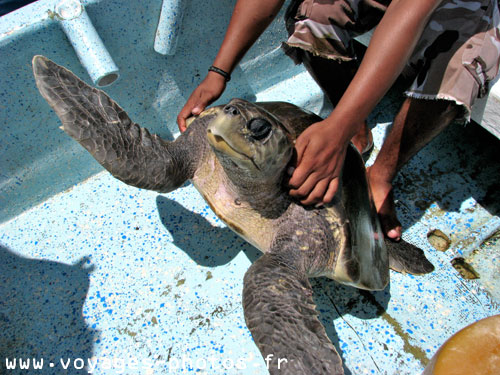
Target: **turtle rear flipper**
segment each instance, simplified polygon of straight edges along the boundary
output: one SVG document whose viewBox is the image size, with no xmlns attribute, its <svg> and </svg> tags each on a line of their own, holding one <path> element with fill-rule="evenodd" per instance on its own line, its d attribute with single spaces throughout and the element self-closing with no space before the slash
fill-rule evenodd
<svg viewBox="0 0 500 375">
<path fill-rule="evenodd" d="M 421 249 L 403 240 L 395 242 L 385 238 L 385 243 L 389 256 L 389 266 L 392 270 L 403 273 L 408 273 L 416 275 L 428 274 L 434 270 L 434 266 L 430 263 Z"/>
<path fill-rule="evenodd" d="M 32 64 L 37 86 L 40 92 L 62 121 L 62 129 L 84 147 L 105 168 L 115 177 L 132 186 L 164 192 L 170 191 L 180 186 L 188 179 L 192 177 L 193 168 L 188 165 L 193 160 L 191 153 L 183 157 L 175 157 L 188 147 L 186 137 L 181 137 L 175 142 L 166 142 L 156 135 L 151 135 L 147 130 L 132 122 L 123 109 L 102 91 L 91 87 L 81 80 L 71 72 L 42 56 L 34 56 Z"/>
<path fill-rule="evenodd" d="M 313 292 L 305 273 L 298 270 L 289 263 L 290 257 L 281 254 L 266 253 L 254 263 L 245 274 L 243 293 L 243 304 L 246 322 L 271 374 L 290 375 L 306 374 L 313 375 L 339 375 L 344 373 L 340 357 L 319 320 L 312 297 Z"/>
<path fill-rule="evenodd" d="M 370 194 L 366 171 L 362 157 L 356 148 L 351 143 L 347 149 L 341 178 L 342 184 L 339 191 L 349 228 L 348 241 L 348 246 L 340 249 L 340 252 L 333 277 L 336 281 L 362 289 L 371 290 L 383 290 L 389 282 L 389 257 L 383 240 L 384 236 Z"/>
</svg>

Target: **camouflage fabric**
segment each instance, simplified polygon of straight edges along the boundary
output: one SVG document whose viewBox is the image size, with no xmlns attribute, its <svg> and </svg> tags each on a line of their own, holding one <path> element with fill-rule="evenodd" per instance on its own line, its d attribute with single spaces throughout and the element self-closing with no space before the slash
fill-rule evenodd
<svg viewBox="0 0 500 375">
<path fill-rule="evenodd" d="M 433 13 L 404 71 L 405 76 L 410 76 L 415 79 L 405 94 L 411 97 L 429 99 L 442 99 L 451 100 L 464 107 L 464 119 L 469 119 L 472 104 L 477 97 L 484 96 L 488 91 L 489 83 L 497 76 L 500 56 L 500 37 L 498 0 L 444 0 Z M 356 58 L 353 46 L 353 38 L 375 27 L 383 16 L 391 0 L 292 0 L 285 15 L 289 37 L 284 46 L 286 52 L 299 64 L 301 55 L 298 51 L 307 51 L 315 55 L 330 59 L 345 61 Z"/>
</svg>

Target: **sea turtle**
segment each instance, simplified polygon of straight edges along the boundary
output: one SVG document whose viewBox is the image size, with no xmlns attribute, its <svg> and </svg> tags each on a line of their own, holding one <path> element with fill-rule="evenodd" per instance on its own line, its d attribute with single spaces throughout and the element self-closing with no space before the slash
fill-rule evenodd
<svg viewBox="0 0 500 375">
<path fill-rule="evenodd" d="M 389 265 L 395 270 L 417 274 L 431 272 L 433 268 L 420 249 L 406 243 L 385 242 L 370 198 L 362 158 L 352 145 L 348 149 L 339 192 L 332 203 L 318 208 L 304 207 L 290 197 L 283 185 L 287 166 L 292 156 L 294 139 L 308 126 L 320 120 L 318 116 L 288 103 L 279 102 L 253 103 L 234 98 L 226 105 L 215 106 L 201 113 L 175 141 L 167 142 L 131 121 L 127 114 L 103 92 L 89 86 L 68 70 L 41 56 L 34 56 L 33 67 L 37 88 L 62 120 L 62 129 L 91 153 L 113 176 L 130 185 L 162 192 L 172 191 L 190 180 L 218 216 L 239 235 L 262 251 L 263 255 L 251 265 L 244 277 L 243 304 L 246 323 L 272 374 L 343 374 L 343 369 L 340 357 L 319 320 L 312 297 L 312 290 L 308 278 L 325 276 L 341 283 L 369 290 L 383 290 L 389 282 Z"/>
</svg>

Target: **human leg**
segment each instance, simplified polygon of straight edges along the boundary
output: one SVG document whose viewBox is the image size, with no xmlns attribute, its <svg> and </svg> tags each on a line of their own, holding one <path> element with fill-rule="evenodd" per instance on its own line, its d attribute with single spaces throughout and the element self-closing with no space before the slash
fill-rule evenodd
<svg viewBox="0 0 500 375">
<path fill-rule="evenodd" d="M 487 92 L 488 84 L 497 74 L 500 55 L 498 31 L 499 23 L 497 2 L 493 0 L 478 0 L 477 7 L 473 8 L 464 3 L 458 5 L 450 0 L 445 0 L 436 10 L 429 21 L 432 26 L 426 28 L 408 63 L 407 72 L 414 80 L 406 93 L 408 96 L 394 120 L 392 129 L 373 165 L 367 172 L 374 201 L 386 236 L 397 240 L 401 235 L 401 226 L 396 215 L 393 197 L 392 182 L 396 174 L 407 161 L 444 129 L 455 119 L 467 121 L 470 115 L 472 105 L 477 97 L 481 97 Z"/>
<path fill-rule="evenodd" d="M 316 82 L 321 88 L 332 104 L 335 107 L 350 83 L 356 72 L 359 64 L 357 60 L 344 61 L 340 60 L 334 60 L 316 56 L 309 52 L 303 51 L 302 61 L 307 70 Z M 361 126 L 361 130 L 353 137 L 352 142 L 360 153 L 364 153 L 374 143 L 371 132 L 365 120 Z"/>
<path fill-rule="evenodd" d="M 395 211 L 392 182 L 400 168 L 434 138 L 446 128 L 449 124 L 463 113 L 463 108 L 451 101 L 441 100 L 431 100 L 407 98 L 395 118 L 391 129 L 374 163 L 368 170 L 368 177 L 373 198 L 382 226 L 385 235 L 394 240 L 400 240 L 402 229 Z"/>
<path fill-rule="evenodd" d="M 372 29 L 381 19 L 390 0 L 372 0 L 368 1 L 348 0 L 332 0 L 328 1 L 310 0 L 293 0 L 287 10 L 285 17 L 289 38 L 283 46 L 287 54 L 297 63 L 302 63 L 321 88 L 332 104 L 335 107 L 353 78 L 359 65 L 359 54 L 354 37 Z M 351 140 L 361 153 L 369 149 L 372 144 L 372 138 L 371 131 L 365 121 L 360 126 L 361 130 Z"/>
<path fill-rule="evenodd" d="M 396 217 L 392 195 L 392 181 L 400 167 L 458 116 L 466 121 L 470 115 L 472 103 L 487 92 L 488 84 L 498 72 L 498 64 L 500 60 L 499 37 L 500 24 L 497 2 L 493 0 L 480 0 L 472 7 L 465 3 L 457 5 L 453 0 L 445 0 L 436 10 L 429 21 L 431 27 L 427 27 L 408 62 L 407 73 L 415 79 L 406 94 L 413 99 L 408 99 L 395 120 L 394 127 L 379 158 L 369 172 L 370 184 L 373 190 L 374 200 L 386 233 L 391 238 L 397 239 L 401 234 L 401 227 Z M 327 59 L 348 61 L 352 51 L 351 34 L 346 29 L 355 30 L 351 27 L 337 27 L 343 23 L 333 22 L 327 11 L 329 2 L 316 0 L 305 1 L 309 6 L 300 7 L 293 22 L 292 32 L 287 43 L 289 49 L 296 50 L 301 49 L 323 57 Z M 328 80 L 328 69 L 321 69 L 326 73 L 318 75 L 316 70 L 315 78 L 336 104 L 337 93 L 328 93 L 326 86 L 338 87 L 336 81 Z M 363 140 L 363 133 L 358 134 Z M 355 136 L 353 141 L 357 143 Z"/>
</svg>

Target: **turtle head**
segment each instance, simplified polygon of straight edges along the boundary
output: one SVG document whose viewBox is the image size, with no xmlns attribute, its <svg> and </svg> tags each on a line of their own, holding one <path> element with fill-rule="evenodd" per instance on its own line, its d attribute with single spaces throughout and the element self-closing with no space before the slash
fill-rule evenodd
<svg viewBox="0 0 500 375">
<path fill-rule="evenodd" d="M 207 129 L 207 137 L 209 142 L 223 162 L 228 161 L 232 166 L 244 171 L 252 176 L 259 176 L 265 178 L 281 175 L 292 156 L 293 146 L 289 133 L 276 117 L 257 105 L 240 99 L 233 99 L 226 106 L 222 107 Z"/>
</svg>

